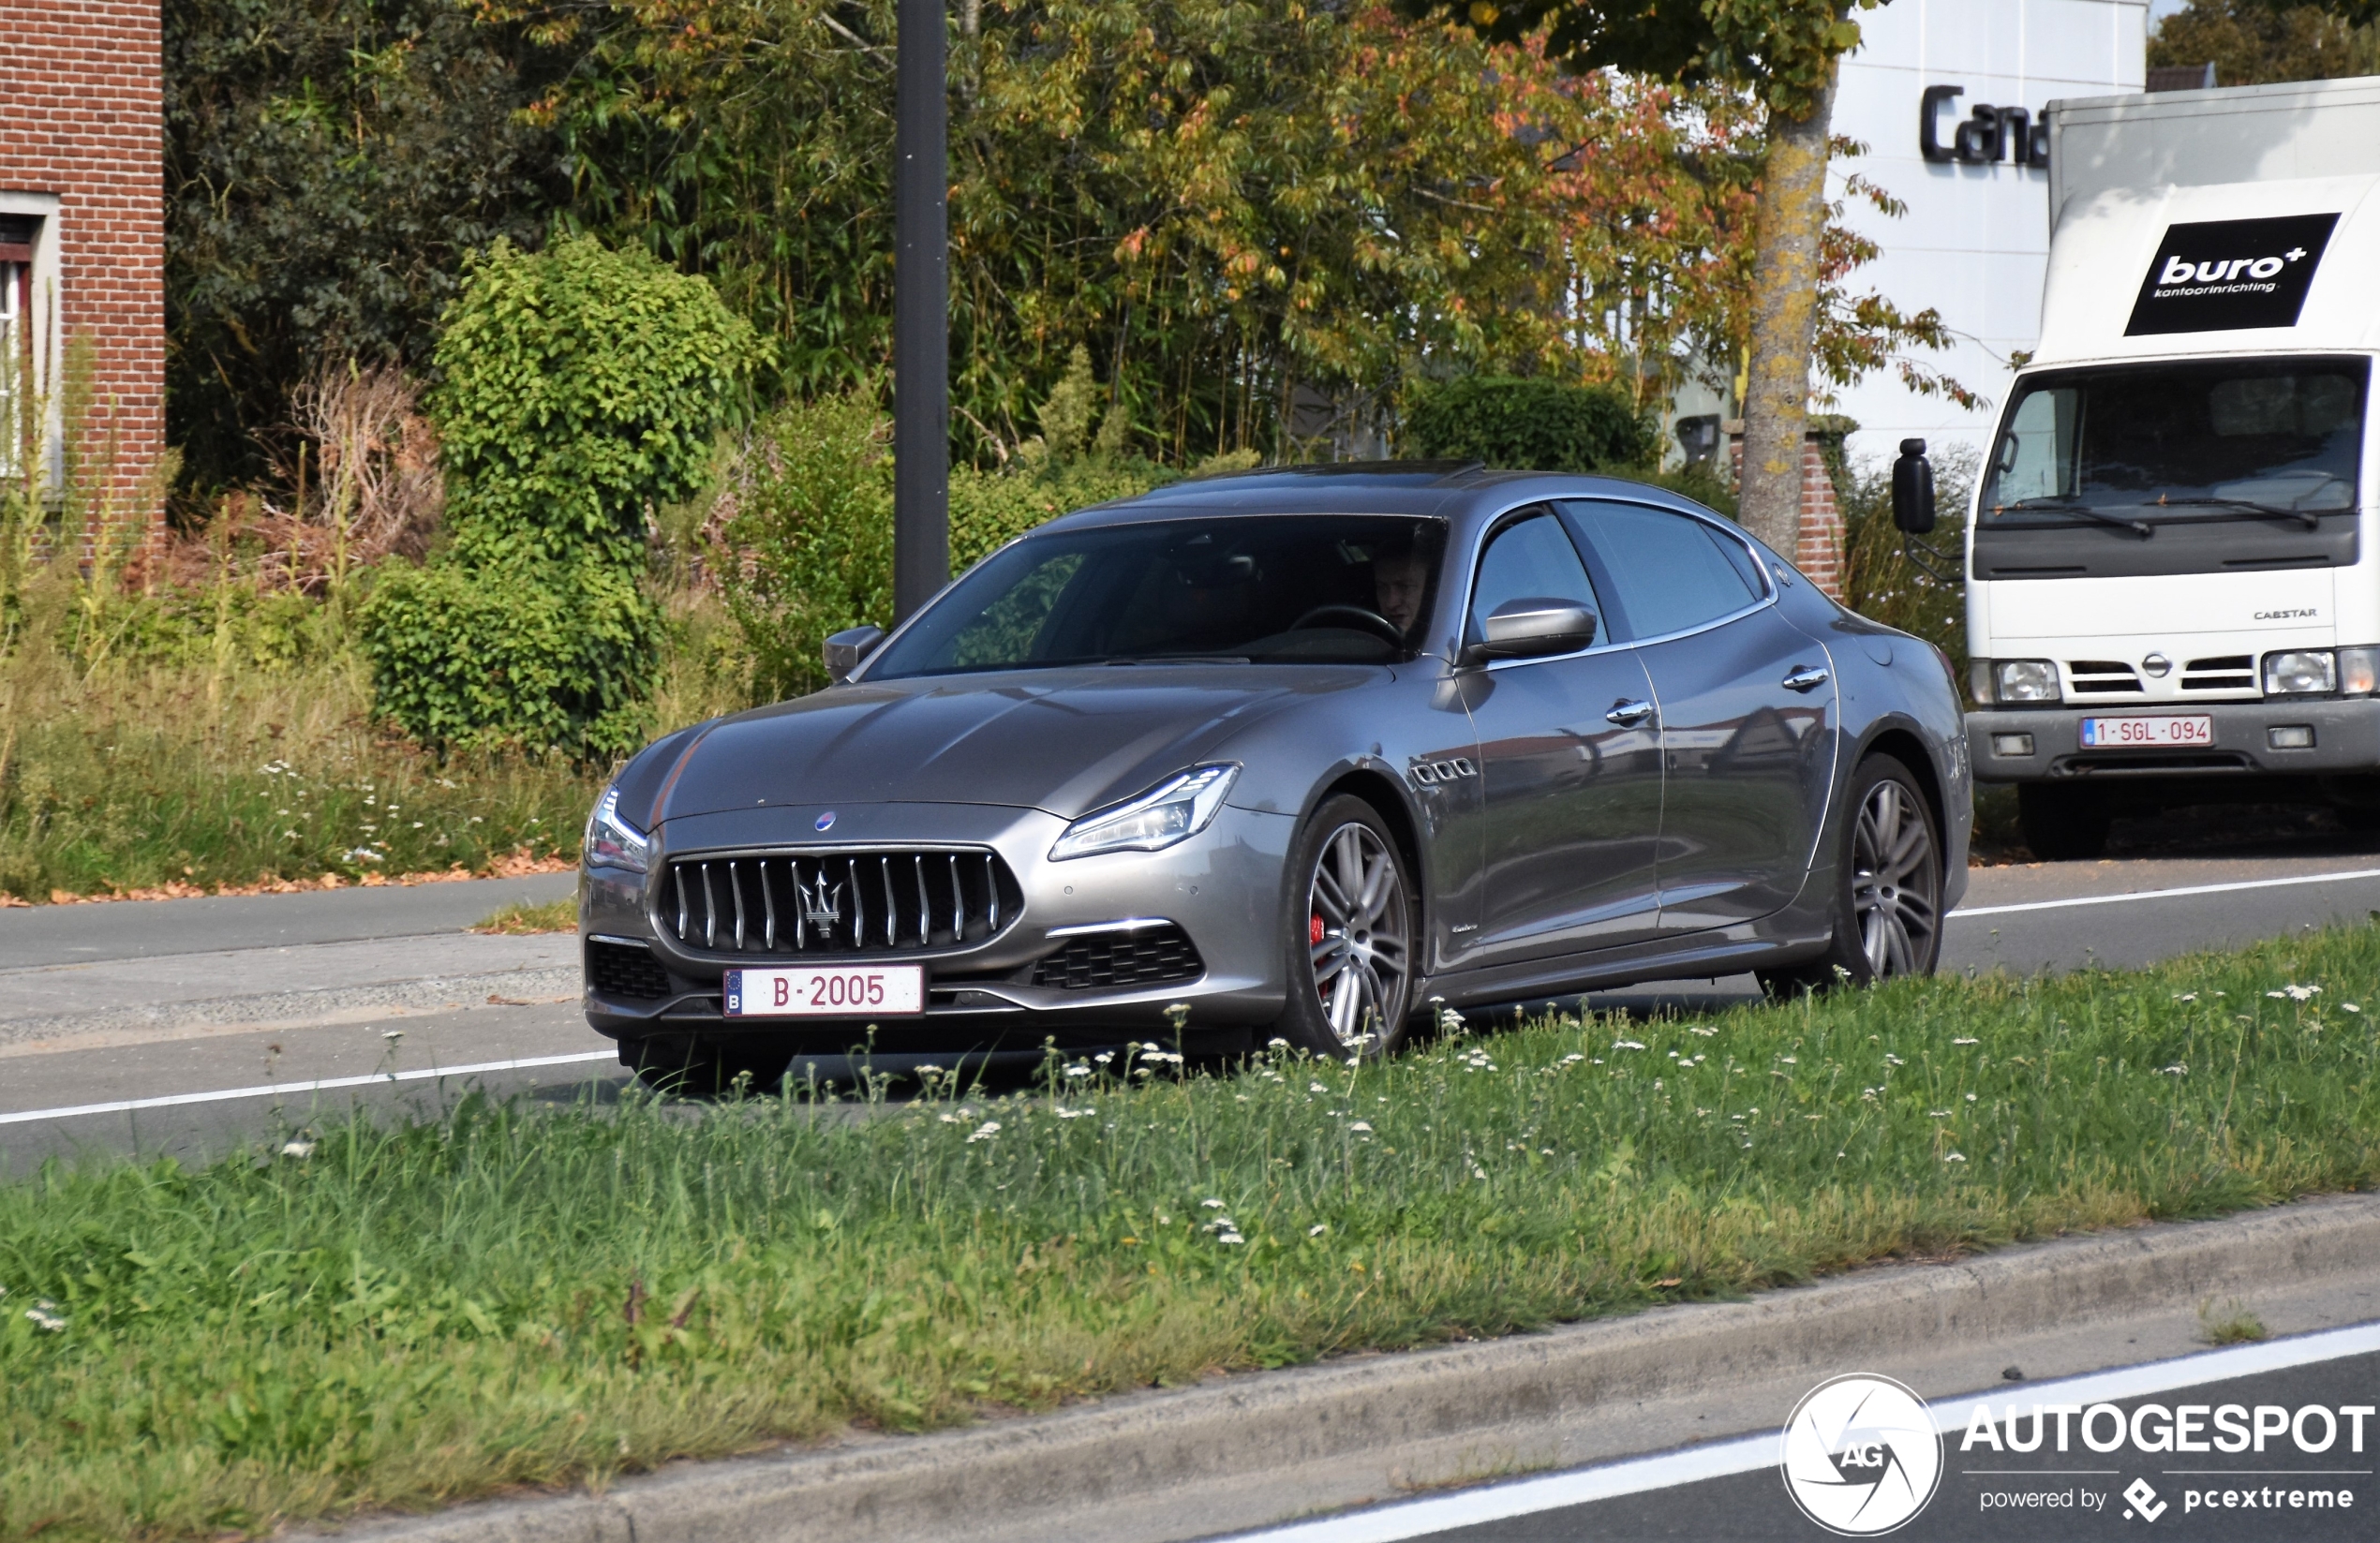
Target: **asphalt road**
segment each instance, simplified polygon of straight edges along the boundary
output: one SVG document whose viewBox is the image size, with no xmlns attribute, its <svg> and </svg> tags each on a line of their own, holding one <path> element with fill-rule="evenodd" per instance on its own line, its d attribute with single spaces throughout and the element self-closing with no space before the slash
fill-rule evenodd
<svg viewBox="0 0 2380 1543">
<path fill-rule="evenodd" d="M 465 927 L 506 902 L 568 895 L 571 874 L 521 879 L 271 896 L 0 911 L 0 1174 L 51 1156 L 107 1150 L 200 1157 L 322 1120 L 359 1102 L 430 1112 L 471 1088 L 552 1100 L 615 1097 L 626 1082 L 610 1043 L 586 1029 L 576 1005 L 575 939 L 469 937 Z M 2208 855 L 2136 855 L 2096 863 L 1977 868 L 1964 906 L 1945 926 L 1944 969 L 2025 972 L 2102 964 L 2117 968 L 2380 912 L 2380 846 L 2341 835 L 2284 834 L 2226 848 L 2210 826 Z M 1747 977 L 1649 986 L 1594 997 L 1598 1006 L 1696 1010 L 1752 997 Z"/>
<path fill-rule="evenodd" d="M 2001 1543 L 2130 1537 L 2220 1538 L 2231 1543 L 2371 1538 L 2379 1528 L 2380 1487 L 2373 1480 L 2380 1418 L 2367 1413 L 2358 1451 L 2349 1409 L 2380 1406 L 2380 1333 L 2369 1326 L 2037 1384 L 2009 1383 L 1930 1402 L 1941 1439 L 1939 1488 L 1893 1536 L 1917 1543 Z M 1786 1409 L 1769 1432 L 1640 1459 L 1369 1509 L 1242 1536 L 1245 1543 L 1633 1543 L 1679 1539 L 1806 1543 L 1836 1535 L 1807 1519 L 1791 1499 L 1778 1459 Z M 1980 1437 L 1969 1447 L 1969 1424 L 1979 1399 L 1991 1404 L 1990 1424 L 2014 1404 L 2017 1423 L 1993 1425 L 2001 1441 L 2035 1435 L 2032 1406 L 2112 1404 L 2126 1414 L 2149 1403 L 2169 1414 L 2184 1405 L 2272 1407 L 2291 1417 L 2311 1404 L 2328 1408 L 2332 1434 L 2325 1451 L 2303 1451 L 2286 1432 L 2239 1454 L 2143 1451 L 2126 1443 L 2102 1454 L 2084 1446 L 2079 1427 L 2060 1453 L 2053 1419 L 2032 1453 L 1993 1451 Z M 2113 1419 L 2099 1416 L 2090 1426 L 2105 1446 L 2113 1441 Z M 2306 1417 L 2308 1444 L 2321 1443 L 2322 1420 Z M 2138 1422 L 2154 1445 L 2160 1415 Z M 2313 1491 L 2327 1491 L 2328 1506 L 2305 1505 Z M 2198 1432 L 2212 1435 L 2207 1411 L 2200 1411 Z"/>
</svg>

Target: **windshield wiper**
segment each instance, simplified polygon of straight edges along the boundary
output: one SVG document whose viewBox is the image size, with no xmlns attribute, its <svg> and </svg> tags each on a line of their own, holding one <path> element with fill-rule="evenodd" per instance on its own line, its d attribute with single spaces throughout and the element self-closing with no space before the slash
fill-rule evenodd
<svg viewBox="0 0 2380 1543">
<path fill-rule="evenodd" d="M 2158 502 L 2161 507 L 2200 507 L 2214 508 L 2265 517 L 2294 520 L 2309 530 L 2319 530 L 2321 518 L 2315 512 L 2280 507 L 2245 499 L 2223 497 L 2167 497 L 2161 495 Z"/>
<path fill-rule="evenodd" d="M 2075 514 L 2105 524 L 2129 529 L 2144 540 L 2153 537 L 2156 527 L 2147 521 L 2106 513 L 2071 497 L 2028 497 L 1993 507 L 1995 516 L 2005 512 L 2041 510 Z"/>
</svg>

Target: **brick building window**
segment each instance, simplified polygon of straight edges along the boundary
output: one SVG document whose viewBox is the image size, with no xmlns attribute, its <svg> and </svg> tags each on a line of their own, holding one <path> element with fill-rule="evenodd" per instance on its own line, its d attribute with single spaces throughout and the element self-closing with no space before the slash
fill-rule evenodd
<svg viewBox="0 0 2380 1543">
<path fill-rule="evenodd" d="M 37 216 L 0 215 L 0 474 L 14 474 L 27 425 L 24 416 L 27 395 L 34 378 L 32 327 L 34 247 L 40 221 Z"/>
</svg>

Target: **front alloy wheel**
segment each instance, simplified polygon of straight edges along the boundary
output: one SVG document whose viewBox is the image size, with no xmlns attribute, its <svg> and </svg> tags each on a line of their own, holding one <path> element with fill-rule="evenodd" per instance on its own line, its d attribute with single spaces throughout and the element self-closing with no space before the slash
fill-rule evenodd
<svg viewBox="0 0 2380 1543">
<path fill-rule="evenodd" d="M 1306 900 L 1297 918 L 1305 968 L 1292 969 L 1291 1000 L 1281 1028 L 1290 1042 L 1313 1053 L 1345 1057 L 1381 1054 L 1400 1043 L 1411 1006 L 1413 942 L 1419 924 L 1403 857 L 1376 811 L 1361 799 L 1344 795 L 1328 802 L 1309 824 L 1297 848 Z"/>
</svg>

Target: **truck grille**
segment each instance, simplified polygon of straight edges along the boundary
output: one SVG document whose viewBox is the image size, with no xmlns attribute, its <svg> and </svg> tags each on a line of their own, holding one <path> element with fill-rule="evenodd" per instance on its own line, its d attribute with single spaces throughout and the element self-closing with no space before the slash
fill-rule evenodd
<svg viewBox="0 0 2380 1543">
<path fill-rule="evenodd" d="M 2181 684 L 2183 690 L 2252 690 L 2255 685 L 2253 656 L 2242 655 L 2207 658 L 2190 660 L 2185 667 Z"/>
<path fill-rule="evenodd" d="M 1076 990 L 1126 987 L 1192 980 L 1204 973 L 1204 964 L 1194 944 L 1178 926 L 1168 924 L 1155 928 L 1096 934 L 1074 939 L 1064 948 L 1037 961 L 1031 981 L 1034 986 Z"/>
<path fill-rule="evenodd" d="M 2068 668 L 2074 690 L 2077 694 L 2139 693 L 2143 689 L 2132 666 L 2120 661 L 2105 660 L 2070 660 Z"/>
<path fill-rule="evenodd" d="M 945 949 L 982 942 L 1012 923 L 1022 908 L 1022 894 L 1004 861 L 989 850 L 906 849 L 752 854 L 674 861 L 662 885 L 658 907 L 660 922 L 686 947 L 714 951 L 804 956 Z"/>
</svg>

